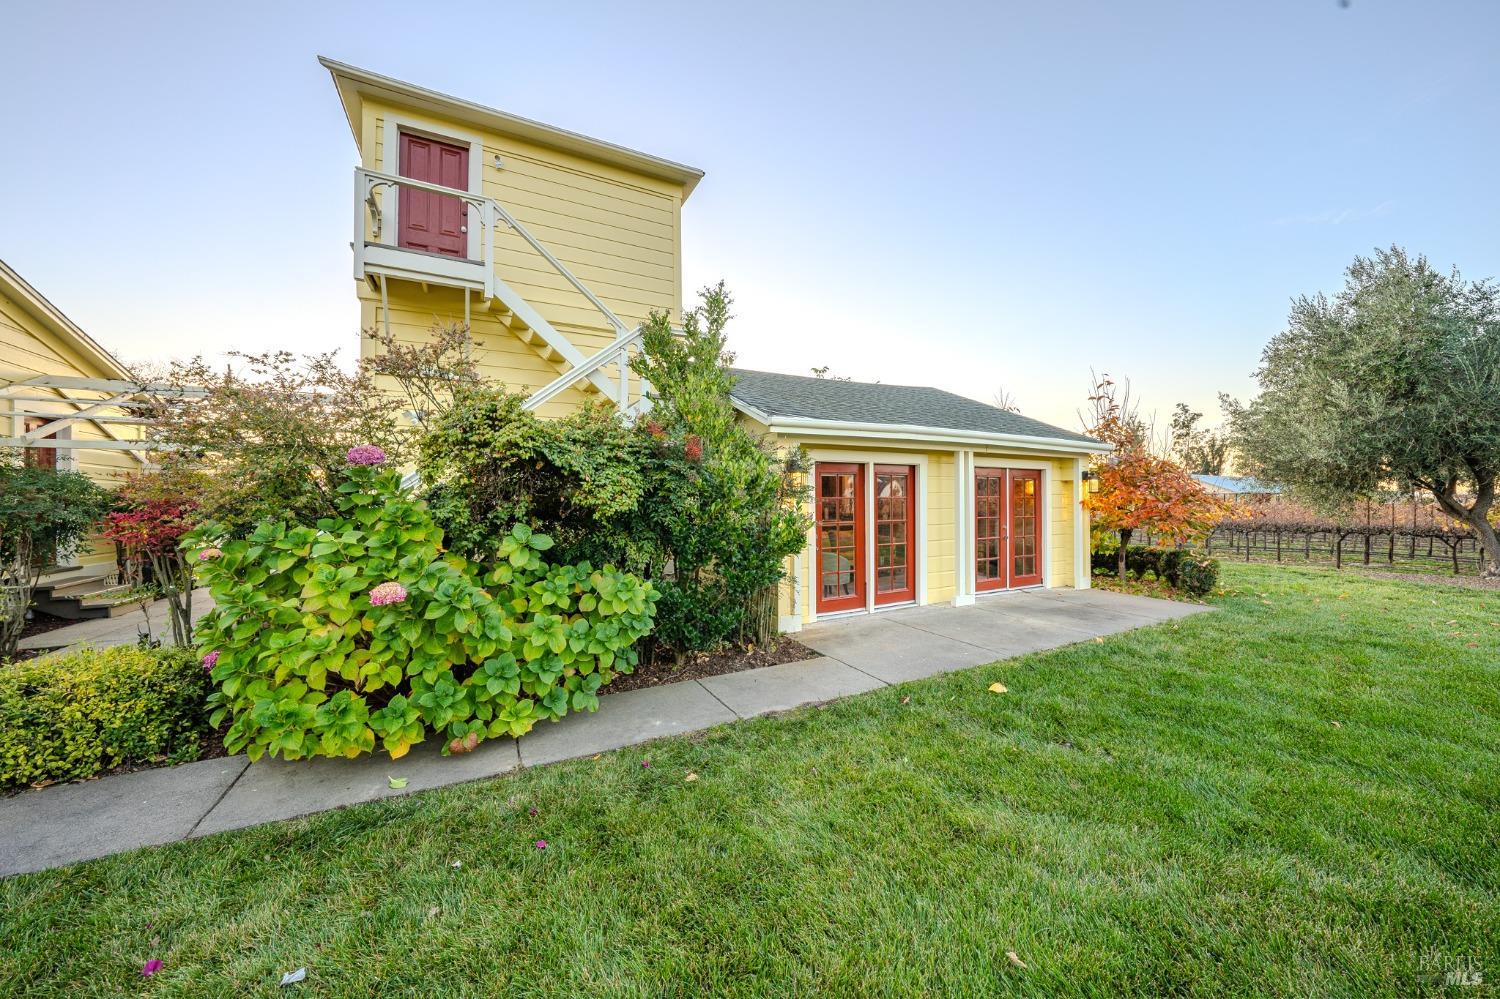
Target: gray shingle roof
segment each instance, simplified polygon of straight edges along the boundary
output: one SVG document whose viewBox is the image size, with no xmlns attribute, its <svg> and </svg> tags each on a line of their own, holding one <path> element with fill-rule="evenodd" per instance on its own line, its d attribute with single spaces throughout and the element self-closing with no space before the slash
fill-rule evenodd
<svg viewBox="0 0 1500 999">
<path fill-rule="evenodd" d="M 733 368 L 737 380 L 730 394 L 738 402 L 773 417 L 789 417 L 855 423 L 907 426 L 1054 439 L 1067 442 L 1096 443 L 1092 438 L 936 388 L 834 380 Z"/>
<path fill-rule="evenodd" d="M 1273 485 L 1261 483 L 1252 477 L 1242 477 L 1194 473 L 1191 477 L 1199 482 L 1235 494 L 1280 494 L 1282 489 Z"/>
</svg>

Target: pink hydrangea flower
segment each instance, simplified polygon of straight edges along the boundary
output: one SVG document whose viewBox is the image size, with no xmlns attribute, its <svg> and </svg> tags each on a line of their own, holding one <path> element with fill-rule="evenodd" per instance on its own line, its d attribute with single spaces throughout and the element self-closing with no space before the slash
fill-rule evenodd
<svg viewBox="0 0 1500 999">
<path fill-rule="evenodd" d="M 223 554 L 221 550 L 215 547 L 210 547 L 199 553 L 198 560 L 201 561 L 219 558 Z"/>
<path fill-rule="evenodd" d="M 380 606 L 403 603 L 407 598 L 407 592 L 400 583 L 393 581 L 389 581 L 378 585 L 371 590 L 369 595 L 372 606 Z"/>
<path fill-rule="evenodd" d="M 365 444 L 356 446 L 347 451 L 346 460 L 350 465 L 369 466 L 383 464 L 386 460 L 385 452 L 378 446 Z"/>
<path fill-rule="evenodd" d="M 203 668 L 205 672 L 210 672 L 216 664 L 219 657 L 219 651 L 215 650 L 205 655 L 202 659 Z"/>
<path fill-rule="evenodd" d="M 150 977 L 162 969 L 163 965 L 163 960 L 153 958 L 147 961 L 142 968 L 141 973 L 143 977 Z"/>
</svg>

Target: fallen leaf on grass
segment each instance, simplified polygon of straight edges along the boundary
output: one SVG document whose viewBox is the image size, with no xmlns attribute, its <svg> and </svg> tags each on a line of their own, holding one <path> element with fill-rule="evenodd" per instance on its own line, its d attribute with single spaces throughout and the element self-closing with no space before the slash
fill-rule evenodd
<svg viewBox="0 0 1500 999">
<path fill-rule="evenodd" d="M 404 777 L 400 778 L 392 776 L 388 776 L 388 784 L 390 789 L 402 789 L 406 787 L 409 779 Z"/>
<path fill-rule="evenodd" d="M 436 906 L 432 906 L 427 913 L 427 917 L 430 919 L 436 918 L 440 911 L 440 907 Z"/>
<path fill-rule="evenodd" d="M 1103 637 L 1095 636 L 1094 641 L 1096 643 L 1101 644 L 1105 643 Z"/>
<path fill-rule="evenodd" d="M 284 973 L 279 982 L 280 986 L 286 986 L 302 982 L 306 977 L 307 972 L 305 967 L 290 972 Z"/>
<path fill-rule="evenodd" d="M 906 705 L 910 703 L 911 699 L 911 695 L 906 695 L 901 698 L 900 703 L 902 705 Z"/>
<path fill-rule="evenodd" d="M 1336 728 L 1341 728 L 1342 726 L 1341 722 L 1335 720 L 1331 722 L 1332 726 Z"/>
<path fill-rule="evenodd" d="M 698 780 L 698 775 L 694 772 L 690 772 L 684 777 L 685 782 L 694 782 Z"/>
<path fill-rule="evenodd" d="M 454 869 L 458 869 L 462 867 L 462 860 L 456 860 L 449 866 Z"/>
<path fill-rule="evenodd" d="M 988 690 L 995 693 L 1003 693 L 1007 692 L 1007 688 L 1002 684 L 998 682 L 994 682 L 988 688 Z"/>
<path fill-rule="evenodd" d="M 1006 956 L 1009 962 L 1014 966 L 1026 970 L 1027 966 L 1014 951 L 1006 951 Z"/>
</svg>

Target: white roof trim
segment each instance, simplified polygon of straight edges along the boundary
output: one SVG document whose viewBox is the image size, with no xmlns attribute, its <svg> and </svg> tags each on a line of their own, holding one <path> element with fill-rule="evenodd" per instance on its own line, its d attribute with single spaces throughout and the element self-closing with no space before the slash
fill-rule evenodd
<svg viewBox="0 0 1500 999">
<path fill-rule="evenodd" d="M 130 378 L 130 373 L 118 360 L 70 319 L 55 305 L 4 261 L 0 259 L 0 289 L 8 292 L 45 324 L 66 341 L 71 340 L 75 349 L 110 375 L 120 378 Z"/>
<path fill-rule="evenodd" d="M 1106 453 L 1114 449 L 1109 445 L 1056 438 L 898 424 L 848 422 L 785 416 L 773 416 L 738 400 L 732 400 L 735 407 L 768 427 L 771 432 L 790 434 L 803 434 L 827 437 L 877 437 L 894 440 L 956 445 L 964 447 L 988 445 L 1081 454 Z"/>
<path fill-rule="evenodd" d="M 501 133 L 632 170 L 681 185 L 685 201 L 704 175 L 704 171 L 681 163 L 540 122 L 369 71 L 319 55 L 318 60 L 331 74 L 345 106 L 355 138 L 359 142 L 359 125 L 345 95 L 346 82 L 357 93 L 363 90 L 377 91 L 403 99 L 406 104 L 480 124 Z"/>
</svg>

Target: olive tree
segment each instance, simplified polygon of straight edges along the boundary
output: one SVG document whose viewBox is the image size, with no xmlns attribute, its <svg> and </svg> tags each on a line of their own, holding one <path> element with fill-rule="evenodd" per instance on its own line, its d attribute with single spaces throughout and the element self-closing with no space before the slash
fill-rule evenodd
<svg viewBox="0 0 1500 999">
<path fill-rule="evenodd" d="M 1262 394 L 1231 414 L 1235 441 L 1247 471 L 1332 506 L 1391 488 L 1429 491 L 1443 511 L 1475 532 L 1486 553 L 1485 576 L 1500 576 L 1500 544 L 1491 518 L 1500 470 L 1500 289 L 1491 281 L 1465 281 L 1457 271 L 1441 274 L 1425 260 L 1394 247 L 1355 260 L 1346 272 L 1346 287 L 1331 299 L 1323 295 L 1295 299 L 1286 328 L 1265 349 L 1257 376 Z"/>
</svg>

